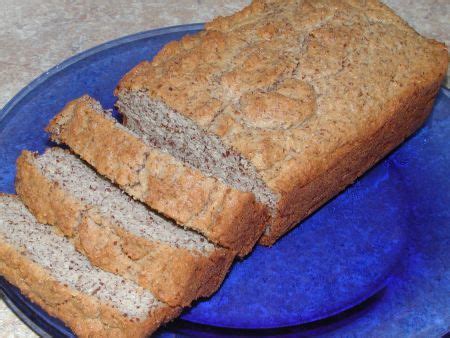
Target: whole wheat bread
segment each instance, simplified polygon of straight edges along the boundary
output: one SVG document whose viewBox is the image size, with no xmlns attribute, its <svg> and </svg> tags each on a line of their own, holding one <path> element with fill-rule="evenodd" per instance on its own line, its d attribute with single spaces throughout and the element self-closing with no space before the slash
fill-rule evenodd
<svg viewBox="0 0 450 338">
<path fill-rule="evenodd" d="M 118 123 L 102 109 L 99 103 L 86 95 L 69 103 L 52 121 L 47 128 L 53 140 L 59 143 L 65 143 L 98 171 L 116 183 L 127 193 L 174 220 L 182 226 L 200 232 L 213 242 L 235 251 L 241 256 L 249 252 L 262 234 L 268 215 L 266 207 L 261 203 L 256 202 L 255 197 L 252 193 L 239 191 L 224 184 L 214 177 L 207 177 L 198 170 L 176 159 L 135 134 Z"/>
<path fill-rule="evenodd" d="M 124 123 L 138 135 L 202 172 L 240 190 L 251 192 L 272 210 L 272 218 L 261 240 L 262 244 L 271 244 L 300 221 L 345 187 L 394 148 L 421 125 L 429 113 L 447 68 L 448 54 L 443 44 L 422 37 L 379 1 L 373 0 L 288 0 L 255 0 L 242 11 L 227 17 L 219 17 L 206 24 L 204 32 L 184 37 L 165 46 L 152 61 L 144 61 L 126 75 L 116 89 L 117 106 L 124 118 Z"/>
<path fill-rule="evenodd" d="M 181 309 L 176 307 L 171 307 L 157 300 L 152 293 L 125 279 L 92 266 L 85 256 L 81 255 L 66 238 L 56 233 L 56 228 L 39 224 L 17 197 L 10 195 L 0 195 L 0 274 L 20 289 L 22 293 L 50 314 L 62 320 L 80 337 L 144 337 L 150 334 L 162 324 L 178 315 Z"/>
<path fill-rule="evenodd" d="M 40 223 L 55 225 L 68 237 L 73 238 L 76 248 L 88 257 L 94 265 L 132 280 L 141 286 L 150 289 L 157 298 L 172 306 L 188 306 L 194 299 L 210 295 L 219 287 L 233 260 L 233 254 L 228 250 L 217 247 L 195 232 L 185 230 L 153 213 L 142 204 L 132 199 L 111 183 L 99 175 L 74 155 L 60 148 L 50 148 L 41 156 L 27 151 L 23 152 L 17 163 L 16 191 L 25 205 L 30 209 Z"/>
</svg>

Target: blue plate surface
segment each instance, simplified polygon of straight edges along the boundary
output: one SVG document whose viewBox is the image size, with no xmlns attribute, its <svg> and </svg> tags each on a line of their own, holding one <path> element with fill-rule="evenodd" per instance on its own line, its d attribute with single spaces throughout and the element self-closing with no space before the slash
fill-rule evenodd
<svg viewBox="0 0 450 338">
<path fill-rule="evenodd" d="M 382 297 L 368 314 L 338 328 L 342 332 L 369 318 L 371 326 L 382 323 L 382 319 L 391 311 L 391 322 L 405 308 L 398 308 L 413 289 L 424 279 L 432 283 L 433 297 L 423 293 L 434 307 L 432 313 L 445 324 L 450 324 L 450 311 L 444 309 L 443 305 L 450 305 L 450 300 L 437 296 L 450 293 L 450 260 L 444 248 L 449 247 L 450 217 L 448 210 L 450 182 L 447 174 L 450 170 L 449 144 L 450 126 L 449 97 L 448 90 L 443 89 L 432 117 L 424 128 L 350 187 L 270 248 L 258 246 L 248 258 L 234 265 L 222 287 L 212 298 L 199 302 L 181 316 L 185 321 L 224 328 L 257 329 L 279 328 L 307 323 L 335 315 L 362 302 L 387 285 Z M 14 193 L 15 161 L 22 149 L 42 151 L 50 145 L 44 128 L 50 119 L 70 100 L 87 93 L 100 100 L 106 108 L 112 108 L 115 100 L 112 94 L 119 79 L 139 61 L 151 59 L 165 43 L 201 29 L 202 25 L 188 25 L 146 32 L 110 42 L 71 58 L 34 81 L 5 106 L 0 115 L 0 191 Z M 70 335 L 70 330 L 23 297 L 16 289 L 0 278 L 0 285 L 10 304 L 17 313 L 21 313 L 36 330 L 62 336 Z M 381 312 L 381 304 L 391 304 Z M 176 331 L 176 323 L 169 328 Z"/>
</svg>

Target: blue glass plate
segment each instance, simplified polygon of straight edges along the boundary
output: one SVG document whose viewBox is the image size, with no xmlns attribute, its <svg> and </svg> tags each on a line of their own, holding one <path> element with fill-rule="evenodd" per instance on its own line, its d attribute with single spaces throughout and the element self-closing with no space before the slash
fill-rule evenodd
<svg viewBox="0 0 450 338">
<path fill-rule="evenodd" d="M 419 232 L 421 242 L 448 244 L 449 222 L 448 209 L 450 185 L 447 173 L 450 169 L 447 136 L 450 132 L 449 102 L 448 91 L 443 89 L 439 98 L 441 110 L 436 111 L 425 127 L 389 157 L 381 162 L 350 187 L 270 248 L 258 246 L 248 258 L 235 264 L 221 288 L 212 298 L 198 302 L 168 329 L 177 331 L 184 321 L 216 327 L 246 329 L 265 329 L 295 326 L 329 317 L 351 308 L 372 296 L 388 284 L 381 301 L 399 303 L 393 298 L 403 296 L 397 284 L 405 278 L 404 263 L 410 263 L 411 245 Z M 0 191 L 14 193 L 15 161 L 22 149 L 41 151 L 51 145 L 44 130 L 48 122 L 68 101 L 87 93 L 100 100 L 106 108 L 112 108 L 115 100 L 112 94 L 119 78 L 140 61 L 151 59 L 165 43 L 201 29 L 202 25 L 196 24 L 149 31 L 110 42 L 73 57 L 44 74 L 24 89 L 4 107 L 0 114 Z M 61 322 L 49 316 L 4 280 L 0 278 L 0 286 L 9 305 L 34 329 L 56 336 L 68 336 L 70 332 Z M 440 278 L 448 278 L 448 274 L 442 275 L 442 267 L 432 263 L 424 278 L 440 273 Z M 424 232 L 421 227 L 431 227 L 439 221 L 440 233 Z M 374 312 L 369 313 L 376 320 L 390 311 Z M 434 199 L 433 207 L 422 209 L 422 205 L 430 202 L 429 197 Z M 408 273 L 418 276 L 413 264 L 408 266 Z M 438 261 L 450 267 L 447 254 Z M 431 186 L 424 184 L 425 179 L 432 182 Z"/>
</svg>

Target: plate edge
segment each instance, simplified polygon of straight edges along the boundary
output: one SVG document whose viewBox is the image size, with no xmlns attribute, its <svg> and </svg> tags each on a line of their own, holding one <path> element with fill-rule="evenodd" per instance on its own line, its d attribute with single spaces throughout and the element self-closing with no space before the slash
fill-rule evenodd
<svg viewBox="0 0 450 338">
<path fill-rule="evenodd" d="M 194 31 L 203 29 L 205 23 L 194 23 L 190 24 L 187 24 L 171 26 L 153 29 L 124 36 L 103 43 L 83 51 L 68 58 L 43 73 L 30 82 L 10 99 L 3 107 L 0 111 L 0 125 L 18 103 L 22 100 L 33 90 L 39 85 L 61 71 L 65 69 L 73 64 L 78 62 L 95 54 L 120 45 L 130 43 L 141 39 L 148 38 L 159 35 L 185 31 Z"/>
</svg>

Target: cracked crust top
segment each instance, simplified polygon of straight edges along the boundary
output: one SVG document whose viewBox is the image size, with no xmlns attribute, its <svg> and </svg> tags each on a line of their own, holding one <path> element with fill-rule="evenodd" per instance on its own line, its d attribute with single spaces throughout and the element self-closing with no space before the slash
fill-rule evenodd
<svg viewBox="0 0 450 338">
<path fill-rule="evenodd" d="M 420 85 L 445 74 L 448 54 L 444 45 L 421 37 L 384 5 L 377 1 L 296 0 L 282 1 L 256 0 L 249 6 L 230 17 L 220 17 L 206 24 L 206 30 L 167 44 L 152 61 L 139 64 L 122 79 L 116 91 L 145 90 L 152 99 L 159 99 L 178 112 L 192 119 L 207 131 L 219 135 L 226 144 L 238 150 L 254 164 L 269 188 L 282 195 L 293 184 L 291 174 L 295 170 L 297 184 L 303 184 L 325 168 L 335 149 L 366 135 L 384 123 L 386 118 L 382 106 L 402 94 L 406 86 Z"/>
</svg>

